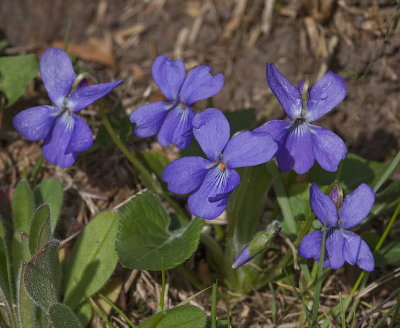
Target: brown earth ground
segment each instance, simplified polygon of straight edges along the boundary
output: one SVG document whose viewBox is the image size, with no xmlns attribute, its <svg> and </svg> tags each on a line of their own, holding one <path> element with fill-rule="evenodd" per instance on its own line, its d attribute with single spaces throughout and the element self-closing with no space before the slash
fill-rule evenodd
<svg viewBox="0 0 400 328">
<path fill-rule="evenodd" d="M 0 5 L 0 32 L 10 44 L 4 54 L 13 55 L 34 52 L 38 54 L 50 45 L 61 45 L 70 23 L 69 51 L 77 55 L 80 69 L 94 73 L 101 81 L 121 79 L 126 81 L 110 98 L 109 109 L 117 100 L 127 107 L 127 113 L 159 95 L 150 73 L 152 61 L 159 53 L 183 60 L 188 68 L 201 64 L 211 65 L 215 71 L 225 74 L 225 84 L 221 93 L 214 97 L 214 106 L 224 111 L 233 111 L 245 108 L 254 108 L 260 122 L 270 119 L 281 119 L 285 116 L 265 82 L 265 62 L 273 62 L 290 81 L 296 84 L 307 74 L 314 82 L 329 69 L 345 78 L 348 88 L 346 100 L 318 123 L 333 130 L 347 142 L 351 151 L 370 159 L 381 161 L 390 160 L 399 148 L 400 134 L 400 13 L 398 1 L 370 0 L 307 0 L 303 1 L 261 0 L 150 0 L 146 1 L 124 0 L 98 0 L 86 1 L 64 0 L 1 0 Z M 98 212 L 115 206 L 142 188 L 125 157 L 115 148 L 103 148 L 82 156 L 72 168 L 64 170 L 45 163 L 36 179 L 52 175 L 63 182 L 66 194 L 62 222 L 59 228 L 59 238 L 64 239 L 79 231 Z M 14 112 L 36 105 L 49 103 L 41 83 L 39 79 L 30 85 L 24 98 L 6 111 L 5 120 L 0 136 L 0 181 L 2 187 L 13 187 L 21 177 L 23 169 L 32 167 L 40 153 L 40 145 L 23 139 L 13 132 L 8 121 Z M 113 278 L 117 305 L 138 322 L 155 310 L 159 285 L 159 276 L 147 272 L 131 271 L 119 268 Z M 273 327 L 271 319 L 271 293 L 267 290 L 261 290 L 248 297 L 241 297 L 232 309 L 233 321 L 237 327 Z M 337 289 L 347 294 L 358 270 L 349 267 L 336 271 L 323 290 L 323 307 L 327 309 L 336 302 Z M 290 292 L 276 294 L 280 327 L 296 327 L 296 319 L 302 309 L 296 306 L 298 299 Z M 175 304 L 196 292 L 189 284 L 177 283 L 179 274 L 173 271 L 168 295 L 170 304 Z M 132 136 L 129 146 L 138 150 L 159 147 L 153 140 L 141 140 Z M 372 293 L 368 299 L 375 304 L 384 299 L 392 286 L 388 284 Z M 196 258 L 189 262 L 207 284 L 207 265 Z M 191 302 L 209 310 L 209 297 L 204 294 Z M 95 106 L 82 112 L 87 119 L 92 119 L 97 126 Z M 115 327 L 124 327 L 112 311 L 110 317 Z M 195 106 L 202 111 L 207 104 L 203 102 Z M 225 305 L 221 303 L 221 314 L 225 313 Z M 100 326 L 96 319 L 92 326 Z M 169 147 L 166 153 L 174 155 Z"/>
</svg>

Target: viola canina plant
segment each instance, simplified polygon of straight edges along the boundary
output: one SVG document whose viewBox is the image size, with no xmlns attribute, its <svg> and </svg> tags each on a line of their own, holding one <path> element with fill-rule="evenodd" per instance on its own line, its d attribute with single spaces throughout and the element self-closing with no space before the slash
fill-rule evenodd
<svg viewBox="0 0 400 328">
<path fill-rule="evenodd" d="M 155 60 L 152 67 L 152 75 L 154 80 L 168 101 L 160 101 L 151 103 L 143 106 L 135 110 L 130 116 L 131 123 L 136 123 L 135 134 L 140 137 L 149 137 L 157 134 L 158 141 L 161 145 L 165 146 L 173 144 L 182 149 L 188 146 L 192 139 L 192 122 L 195 114 L 193 110 L 190 106 L 195 102 L 206 99 L 215 95 L 220 91 L 224 83 L 224 78 L 222 74 L 211 75 L 211 67 L 207 66 L 197 66 L 187 74 L 183 62 L 179 60 L 174 61 L 167 57 L 160 55 Z"/>
<path fill-rule="evenodd" d="M 124 81 L 117 81 L 93 85 L 87 85 L 87 79 L 80 80 L 74 70 L 69 56 L 62 49 L 48 48 L 42 55 L 40 61 L 40 70 L 43 82 L 50 98 L 55 106 L 39 106 L 26 109 L 15 116 L 13 122 L 15 129 L 26 138 L 32 141 L 44 140 L 43 147 L 43 154 L 46 160 L 52 164 L 65 168 L 71 166 L 75 161 L 79 152 L 89 149 L 93 142 L 93 135 L 89 127 L 83 119 L 77 115 L 79 111 L 87 107 L 110 92 Z"/>
<path fill-rule="evenodd" d="M 359 236 L 355 233 L 347 230 L 352 228 L 359 224 L 367 215 L 371 209 L 375 200 L 375 196 L 372 188 L 365 184 L 361 184 L 358 188 L 346 196 L 343 201 L 335 188 L 329 197 L 318 188 L 317 184 L 313 183 L 310 190 L 310 204 L 313 211 L 322 225 L 326 228 L 325 257 L 323 265 L 333 269 L 337 269 L 343 266 L 345 261 L 352 265 L 356 265 L 366 271 L 373 271 L 374 267 L 374 258 L 366 242 Z M 301 242 L 299 248 L 299 252 L 302 257 L 309 258 L 313 258 L 319 262 L 323 235 L 323 231 L 313 231 L 306 235 Z"/>
<path fill-rule="evenodd" d="M 274 155 L 278 147 L 269 134 L 261 132 L 247 131 L 236 134 L 230 139 L 230 125 L 222 112 L 214 108 L 209 108 L 202 113 L 196 114 L 193 120 L 193 134 L 208 159 L 200 157 L 185 157 L 174 161 L 165 168 L 162 177 L 164 181 L 168 183 L 168 189 L 177 194 L 190 194 L 188 198 L 188 207 L 193 215 L 210 220 L 217 217 L 225 210 L 230 193 L 236 188 L 240 181 L 240 176 L 233 168 L 253 166 L 268 162 Z"/>
<path fill-rule="evenodd" d="M 316 160 L 323 169 L 333 172 L 337 170 L 339 162 L 345 158 L 347 151 L 345 144 L 341 138 L 327 129 L 311 124 L 330 111 L 343 100 L 346 94 L 346 86 L 344 80 L 339 76 L 329 71 L 307 91 L 307 83 L 301 82 L 299 87 L 292 85 L 277 69 L 274 64 L 268 63 L 266 76 L 268 84 L 284 110 L 290 121 L 277 120 L 269 121 L 256 130 L 270 133 L 279 146 L 276 156 L 279 166 L 282 171 L 294 170 L 300 174 L 306 173 Z"/>
<path fill-rule="evenodd" d="M 75 239 L 65 225 L 57 226 L 60 217 L 64 217 L 63 184 L 55 179 L 37 180 L 53 171 L 40 172 L 43 160 L 38 160 L 32 168 L 25 167 L 21 175 L 27 179 L 0 191 L 4 204 L 0 222 L 0 326 L 8 328 L 31 327 L 87 327 L 91 325 L 142 327 L 175 325 L 195 328 L 216 327 L 232 321 L 232 326 L 240 326 L 235 316 L 238 310 L 216 317 L 219 294 L 227 293 L 223 301 L 232 302 L 228 293 L 246 296 L 259 289 L 265 294 L 279 295 L 284 304 L 282 311 L 278 302 L 268 322 L 277 326 L 289 317 L 293 326 L 310 327 L 349 326 L 358 319 L 380 315 L 389 322 L 388 327 L 397 326 L 400 301 L 384 311 L 376 311 L 375 298 L 359 292 L 378 275 L 366 273 L 378 268 L 389 279 L 394 276 L 384 273 L 400 262 L 400 241 L 385 239 L 397 234 L 395 222 L 400 212 L 398 181 L 389 178 L 400 162 L 400 151 L 390 163 L 378 163 L 347 152 L 346 145 L 338 135 L 314 123 L 340 103 L 346 97 L 346 84 L 340 76 L 329 71 L 309 89 L 307 80 L 294 87 L 271 63 L 267 64 L 267 82 L 289 119 L 257 123 L 255 112 L 248 109 L 233 111 L 227 115 L 215 108 L 201 109 L 196 115 L 192 107 L 195 102 L 217 95 L 225 83 L 223 74 L 211 74 L 210 66 L 197 66 L 187 73 L 183 62 L 159 55 L 152 64 L 152 77 L 166 99 L 141 106 L 130 114 L 130 118 L 98 108 L 102 125 L 95 148 L 110 147 L 110 139 L 132 165 L 131 173 L 139 187 L 125 186 L 130 198 L 117 204 L 115 196 L 92 197 L 102 211 L 91 218 L 92 209 L 81 211 L 87 224 Z M 78 112 L 114 90 L 122 81 L 91 85 L 85 76 L 76 74 L 68 54 L 60 49 L 49 48 L 41 55 L 39 66 L 42 80 L 53 105 L 36 106 L 22 111 L 13 117 L 14 129 L 31 141 L 43 141 L 43 156 L 50 163 L 65 169 L 73 164 L 79 153 L 91 147 L 94 137 L 91 129 Z M 109 280 L 120 282 L 129 270 L 161 271 L 161 293 L 151 298 L 159 300 L 155 314 L 148 319 L 127 305 L 125 314 L 113 300 L 122 298 L 143 283 L 142 274 L 120 296 Z M 184 304 L 166 310 L 169 275 L 164 272 L 179 267 L 180 275 L 193 285 L 193 294 L 207 290 L 206 281 L 216 278 L 223 287 L 212 284 L 210 319 L 200 307 Z M 198 150 L 190 147 L 170 161 L 170 148 L 153 149 L 147 153 L 136 152 L 140 147 L 124 144 L 131 127 L 138 137 L 156 136 L 161 146 L 174 145 L 182 150 L 195 138 L 205 156 L 195 156 Z M 358 280 L 348 277 L 338 288 L 345 297 L 319 298 L 331 275 L 340 280 L 345 270 L 331 271 L 344 267 L 346 262 L 360 271 Z M 2 88 L 9 79 L 1 79 L 6 69 L 0 57 L 0 105 L 16 103 Z M 376 219 L 367 240 L 352 231 L 356 226 L 360 230 L 370 222 L 362 222 L 368 215 Z M 29 82 L 38 74 L 37 57 L 32 53 L 25 60 L 34 64 Z M 200 279 L 197 268 L 199 261 L 207 261 L 207 279 Z M 287 305 L 301 314 L 297 317 L 287 315 Z M 187 196 L 187 203 L 178 200 L 170 193 Z M 87 154 L 103 160 L 104 151 Z M 366 241 L 378 239 L 372 252 Z M 316 161 L 321 168 L 299 177 L 310 170 Z M 65 247 L 63 254 L 62 266 L 59 260 L 60 250 Z M 208 222 L 218 217 L 224 213 L 224 220 Z M 118 263 L 127 269 L 115 271 Z M 62 173 L 72 179 L 70 169 Z M 315 229 L 316 218 L 323 227 Z M 296 296 L 287 301 L 285 297 L 291 293 Z M 229 308 L 242 306 L 235 301 Z M 193 255 L 201 242 L 201 251 Z M 98 307 L 104 301 L 108 309 Z M 250 322 L 256 327 L 264 322 Z M 107 179 L 120 179 L 118 174 Z M 184 265 L 191 258 L 191 265 Z M 268 309 L 274 304 L 269 300 Z"/>
</svg>

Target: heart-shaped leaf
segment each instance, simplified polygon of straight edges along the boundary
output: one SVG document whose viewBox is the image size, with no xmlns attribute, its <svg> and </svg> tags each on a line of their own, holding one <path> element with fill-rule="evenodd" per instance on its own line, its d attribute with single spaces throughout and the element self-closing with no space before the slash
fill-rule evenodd
<svg viewBox="0 0 400 328">
<path fill-rule="evenodd" d="M 193 220 L 185 226 L 172 231 L 169 230 L 171 218 L 155 196 L 149 192 L 143 192 L 134 197 L 119 210 L 122 216 L 120 223 L 117 239 L 116 247 L 119 255 L 121 264 L 127 267 L 145 270 L 154 270 L 156 271 L 172 269 L 182 263 L 191 256 L 196 249 L 198 245 L 200 234 L 203 224 L 203 220 L 198 218 Z"/>
</svg>

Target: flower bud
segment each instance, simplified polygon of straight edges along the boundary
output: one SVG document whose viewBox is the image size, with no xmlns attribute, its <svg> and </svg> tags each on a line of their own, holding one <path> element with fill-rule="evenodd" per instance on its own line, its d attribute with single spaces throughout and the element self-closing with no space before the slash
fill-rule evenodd
<svg viewBox="0 0 400 328">
<path fill-rule="evenodd" d="M 231 268 L 236 268 L 248 262 L 252 259 L 257 255 L 267 250 L 272 244 L 273 239 L 279 232 L 281 228 L 279 221 L 273 221 L 267 228 L 265 231 L 261 231 L 256 233 L 253 237 L 249 244 L 244 247 L 236 258 Z"/>
<path fill-rule="evenodd" d="M 341 186 L 340 183 L 335 183 L 332 187 L 329 196 L 333 201 L 335 204 L 337 209 L 340 209 L 342 205 L 343 201 L 343 191 Z"/>
</svg>

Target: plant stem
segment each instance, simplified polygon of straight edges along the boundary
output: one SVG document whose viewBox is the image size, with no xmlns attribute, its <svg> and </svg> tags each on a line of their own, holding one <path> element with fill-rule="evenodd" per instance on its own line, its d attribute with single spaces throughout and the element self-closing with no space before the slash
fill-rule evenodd
<svg viewBox="0 0 400 328">
<path fill-rule="evenodd" d="M 163 268 L 161 271 L 161 281 L 162 279 L 161 288 L 161 292 L 160 297 L 159 308 L 157 312 L 163 311 L 164 309 L 164 307 L 165 292 L 166 286 L 165 271 Z"/>
<path fill-rule="evenodd" d="M 211 328 L 216 328 L 216 321 L 217 303 L 217 287 L 218 281 L 217 281 L 213 284 L 212 289 L 211 308 Z"/>
<path fill-rule="evenodd" d="M 321 287 L 322 289 L 322 281 L 323 281 L 322 277 L 323 265 L 325 257 L 325 250 L 326 234 L 327 230 L 325 228 L 323 231 L 322 241 L 321 245 L 319 262 L 316 287 L 314 291 L 314 295 L 312 311 L 312 327 L 316 326 L 317 324 L 319 306 Z"/>
<path fill-rule="evenodd" d="M 129 151 L 123 143 L 120 138 L 115 132 L 106 114 L 105 115 L 104 107 L 101 101 L 99 103 L 100 115 L 102 122 L 108 133 L 111 138 L 116 145 L 119 149 L 131 163 L 135 169 L 139 174 L 141 179 L 145 186 L 154 192 L 166 201 L 175 211 L 178 214 L 184 219 L 188 219 L 187 215 L 183 212 L 178 204 L 165 193 L 159 183 L 153 179 L 152 175 L 148 171 L 143 164 L 139 161 L 134 153 Z"/>
<path fill-rule="evenodd" d="M 66 51 L 67 51 L 68 47 L 68 45 L 70 37 L 72 25 L 72 21 L 73 20 L 69 19 L 67 25 L 64 37 L 63 44 L 63 50 Z"/>
<path fill-rule="evenodd" d="M 275 278 L 278 274 L 279 275 L 282 270 L 288 263 L 292 257 L 292 256 L 291 252 L 287 252 L 281 259 L 273 269 L 267 273 L 265 280 L 266 281 L 268 282 Z M 307 219 L 303 229 L 299 234 L 294 243 L 294 246 L 297 247 L 300 243 L 304 236 L 310 231 L 314 217 L 313 215 L 310 215 Z"/>
</svg>

